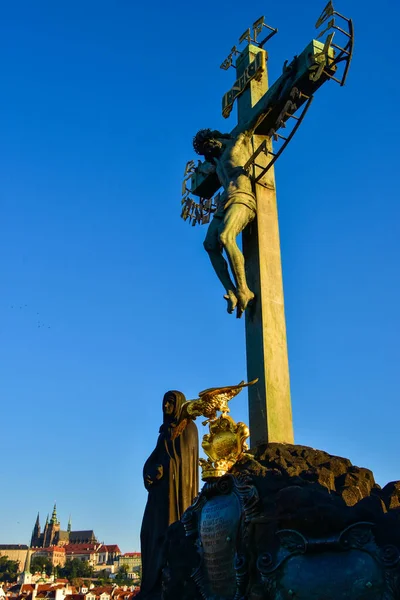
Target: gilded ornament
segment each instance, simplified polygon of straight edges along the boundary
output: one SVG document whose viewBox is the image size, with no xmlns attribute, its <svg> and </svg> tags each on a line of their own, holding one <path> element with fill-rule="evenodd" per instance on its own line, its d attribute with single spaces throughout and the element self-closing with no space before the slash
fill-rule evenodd
<svg viewBox="0 0 400 600">
<path fill-rule="evenodd" d="M 250 434 L 248 426 L 241 422 L 236 423 L 228 414 L 230 411 L 228 402 L 245 388 L 258 382 L 258 378 L 248 383 L 241 381 L 238 385 L 223 387 L 209 388 L 199 393 L 199 399 L 193 400 L 187 403 L 184 408 L 189 417 L 194 418 L 202 415 L 207 418 L 202 425 L 209 424 L 209 433 L 203 436 L 202 447 L 208 458 L 198 460 L 202 470 L 202 479 L 206 480 L 221 477 L 227 473 L 248 448 L 246 441 Z M 217 412 L 223 413 L 218 417 Z"/>
</svg>

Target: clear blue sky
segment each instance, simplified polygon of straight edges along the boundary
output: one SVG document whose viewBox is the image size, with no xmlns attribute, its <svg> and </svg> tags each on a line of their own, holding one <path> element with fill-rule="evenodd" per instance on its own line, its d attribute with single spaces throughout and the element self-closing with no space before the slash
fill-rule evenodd
<svg viewBox="0 0 400 600">
<path fill-rule="evenodd" d="M 1 97 L 0 108 L 1 295 L 0 300 L 1 493 L 0 498 L 0 543 L 28 543 L 38 509 L 43 520 L 55 501 L 64 528 L 71 513 L 74 529 L 93 528 L 101 541 L 119 544 L 123 551 L 138 550 L 140 523 L 146 499 L 141 477 L 142 465 L 154 446 L 161 421 L 161 398 L 166 389 L 181 389 L 189 399 L 208 386 L 233 384 L 245 378 L 244 323 L 226 314 L 222 291 L 201 246 L 205 228 L 191 228 L 179 218 L 181 177 L 186 161 L 193 157 L 191 138 L 200 127 L 233 128 L 235 116 L 226 123 L 220 115 L 221 97 L 232 85 L 234 71 L 222 72 L 218 67 L 245 28 L 262 14 L 281 31 L 268 45 L 270 82 L 280 75 L 283 62 L 301 51 L 314 35 L 314 24 L 326 1 L 229 3 L 204 1 L 201 5 L 163 2 L 17 0 L 3 3 L 0 24 Z M 372 468 L 379 484 L 400 478 L 398 458 L 400 326 L 398 150 L 399 121 L 397 103 L 400 91 L 397 51 L 399 4 L 389 0 L 378 3 L 336 1 L 337 9 L 355 18 L 356 52 L 345 88 L 329 83 L 319 90 L 305 121 L 276 167 L 295 436 L 297 442 L 350 458 L 357 465 Z M 232 417 L 247 421 L 246 393 L 232 401 Z"/>
</svg>

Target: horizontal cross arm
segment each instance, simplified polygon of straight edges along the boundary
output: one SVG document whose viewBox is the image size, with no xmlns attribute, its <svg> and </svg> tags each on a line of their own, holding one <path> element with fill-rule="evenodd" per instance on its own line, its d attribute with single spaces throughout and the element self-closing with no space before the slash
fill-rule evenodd
<svg viewBox="0 0 400 600">
<path fill-rule="evenodd" d="M 282 112 L 285 105 L 290 98 L 291 91 L 295 88 L 300 92 L 294 101 L 297 109 L 326 81 L 332 76 L 335 68 L 330 69 L 325 60 L 324 44 L 316 40 L 312 40 L 299 56 L 295 57 L 291 63 L 285 68 L 283 73 L 254 106 L 246 122 L 239 122 L 236 127 L 232 130 L 231 135 L 235 137 L 242 133 L 270 136 L 277 129 L 282 125 L 278 120 L 286 121 L 289 115 L 282 117 Z M 196 169 L 191 180 L 191 191 L 194 195 L 209 198 L 219 189 L 220 184 L 216 174 L 203 174 L 200 169 Z M 319 77 L 312 77 L 323 61 L 326 68 L 320 69 Z M 329 58 L 334 59 L 334 49 L 328 47 Z"/>
</svg>

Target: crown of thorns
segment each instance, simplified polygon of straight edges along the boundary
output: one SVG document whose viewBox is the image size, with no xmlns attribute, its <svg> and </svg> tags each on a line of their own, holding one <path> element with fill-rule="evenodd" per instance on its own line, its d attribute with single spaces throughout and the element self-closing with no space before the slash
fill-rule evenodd
<svg viewBox="0 0 400 600">
<path fill-rule="evenodd" d="M 228 138 L 231 136 L 228 134 L 224 134 L 217 130 L 212 130 L 208 128 L 206 129 L 202 129 L 197 132 L 193 139 L 193 148 L 197 154 L 202 155 L 204 148 L 204 143 L 211 139 L 216 138 Z"/>
</svg>

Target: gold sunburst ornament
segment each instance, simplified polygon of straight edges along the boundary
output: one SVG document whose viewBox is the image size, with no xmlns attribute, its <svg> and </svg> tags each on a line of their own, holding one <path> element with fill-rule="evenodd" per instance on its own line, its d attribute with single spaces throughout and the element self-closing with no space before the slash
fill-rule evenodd
<svg viewBox="0 0 400 600">
<path fill-rule="evenodd" d="M 199 462 L 202 469 L 202 480 L 207 480 L 225 475 L 240 458 L 248 448 L 246 441 L 250 434 L 248 426 L 241 422 L 236 423 L 228 414 L 229 410 L 228 403 L 231 399 L 241 392 L 243 388 L 255 384 L 259 379 L 246 383 L 242 380 L 239 385 L 215 388 L 209 388 L 199 393 L 199 399 L 189 401 L 185 407 L 188 415 L 193 418 L 203 415 L 207 418 L 202 424 L 209 424 L 209 433 L 203 436 L 202 446 L 208 460 L 201 458 Z M 222 413 L 219 417 L 218 412 Z"/>
</svg>

